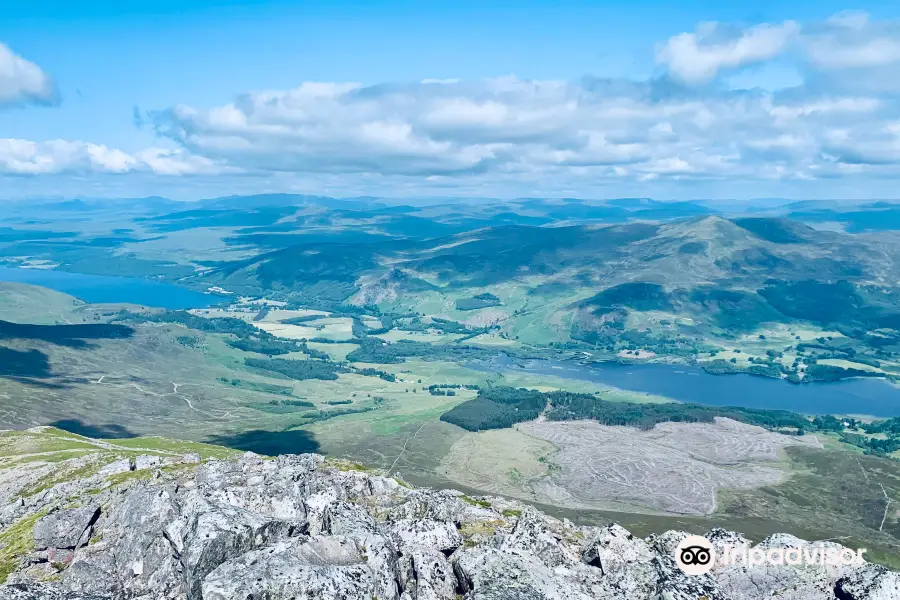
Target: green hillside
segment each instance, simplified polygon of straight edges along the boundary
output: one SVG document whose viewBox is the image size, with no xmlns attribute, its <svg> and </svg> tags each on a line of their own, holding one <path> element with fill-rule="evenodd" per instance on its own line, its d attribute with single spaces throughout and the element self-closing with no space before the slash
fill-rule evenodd
<svg viewBox="0 0 900 600">
<path fill-rule="evenodd" d="M 354 244 L 301 244 L 211 270 L 197 279 L 203 285 L 219 285 L 239 293 L 263 295 L 297 305 L 393 318 L 412 315 L 451 320 L 475 326 L 497 326 L 497 334 L 511 346 L 556 347 L 591 353 L 596 358 L 622 359 L 622 354 L 704 362 L 725 359 L 731 369 L 802 380 L 817 358 L 878 361 L 879 375 L 894 377 L 893 352 L 900 349 L 900 290 L 886 282 L 897 281 L 900 246 L 893 238 L 878 239 L 820 230 L 782 218 L 728 218 L 704 216 L 666 222 L 560 226 L 503 225 L 425 240 L 404 239 Z M 811 355 L 794 342 L 832 336 L 815 333 L 839 332 L 840 341 Z M 770 338 L 768 348 L 754 342 Z M 731 352 L 751 353 L 737 358 Z"/>
</svg>

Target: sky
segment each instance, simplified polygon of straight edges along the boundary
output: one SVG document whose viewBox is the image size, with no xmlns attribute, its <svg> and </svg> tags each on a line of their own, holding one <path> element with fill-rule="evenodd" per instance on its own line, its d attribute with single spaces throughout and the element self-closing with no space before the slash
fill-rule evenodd
<svg viewBox="0 0 900 600">
<path fill-rule="evenodd" d="M 660 199 L 833 198 L 900 199 L 900 2 L 766 1 L 745 2 L 577 1 L 328 1 L 200 0 L 60 1 L 0 2 L 0 198 L 165 196 L 180 199 L 272 192 L 400 197 L 652 197 Z"/>
</svg>

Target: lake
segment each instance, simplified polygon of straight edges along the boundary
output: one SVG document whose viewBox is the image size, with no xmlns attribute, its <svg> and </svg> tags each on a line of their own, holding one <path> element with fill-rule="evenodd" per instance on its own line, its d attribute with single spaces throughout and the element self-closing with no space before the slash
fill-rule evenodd
<svg viewBox="0 0 900 600">
<path fill-rule="evenodd" d="M 4 267 L 0 266 L 0 282 L 10 282 L 23 283 L 41 286 L 69 294 L 90 303 L 129 303 L 161 308 L 172 309 L 203 308 L 223 302 L 223 297 L 199 292 L 168 283 L 150 281 L 136 278 L 104 276 L 65 272 L 49 269 L 28 269 Z"/>
<path fill-rule="evenodd" d="M 622 389 L 664 396 L 680 401 L 716 406 L 735 406 L 764 409 L 780 409 L 805 414 L 869 415 L 881 418 L 900 416 L 900 389 L 880 379 L 858 378 L 829 383 L 794 384 L 786 381 L 744 374 L 718 375 L 709 374 L 698 367 L 650 363 L 646 364 L 623 365 L 616 363 L 600 363 L 585 365 L 570 361 L 538 360 L 518 361 L 502 353 L 488 362 L 469 365 L 477 369 L 488 371 L 515 371 L 595 382 Z"/>
</svg>

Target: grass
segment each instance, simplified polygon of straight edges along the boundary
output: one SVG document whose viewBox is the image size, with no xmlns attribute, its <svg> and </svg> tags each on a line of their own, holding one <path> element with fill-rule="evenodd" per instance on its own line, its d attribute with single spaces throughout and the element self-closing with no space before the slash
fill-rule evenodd
<svg viewBox="0 0 900 600">
<path fill-rule="evenodd" d="M 876 373 L 885 373 L 882 369 L 868 365 L 851 361 L 840 359 L 820 359 L 817 364 L 829 365 L 847 369 L 856 369 Z"/>
<path fill-rule="evenodd" d="M 10 574 L 17 569 L 19 558 L 34 550 L 34 526 L 38 520 L 48 513 L 46 509 L 23 518 L 9 526 L 0 533 L 0 584 L 5 583 Z"/>
<path fill-rule="evenodd" d="M 194 452 L 200 454 L 201 458 L 226 458 L 238 455 L 239 451 L 207 444 L 162 438 L 155 436 L 108 441 L 112 448 L 79 435 L 48 427 L 34 430 L 4 432 L 0 437 L 6 461 L 0 464 L 1 469 L 29 463 L 39 463 L 57 465 L 50 473 L 18 491 L 18 497 L 25 498 L 62 483 L 90 477 L 97 474 L 104 465 L 125 457 L 134 458 L 142 454 L 169 456 Z M 153 471 L 143 470 L 112 475 L 106 479 L 115 485 L 131 479 L 149 477 Z M 63 464 L 69 460 L 84 457 L 89 461 L 78 466 Z M 20 452 L 25 455 L 17 457 L 13 452 Z"/>
<path fill-rule="evenodd" d="M 492 506 L 490 502 L 483 500 L 479 500 L 466 495 L 462 495 L 460 499 L 470 505 L 488 509 Z"/>
<path fill-rule="evenodd" d="M 41 431 L 8 431 L 0 433 L 0 457 L 13 457 L 27 454 L 84 450 L 95 450 L 96 445 L 77 436 L 52 428 L 46 428 Z"/>
<path fill-rule="evenodd" d="M 87 478 L 96 474 L 105 463 L 99 461 L 95 461 L 73 469 L 58 469 L 51 474 L 39 480 L 31 485 L 23 487 L 17 494 L 17 498 L 26 498 L 45 490 L 49 489 L 61 483 Z"/>
<path fill-rule="evenodd" d="M 327 353 L 331 360 L 340 362 L 345 360 L 348 354 L 359 347 L 357 344 L 349 343 L 332 343 L 308 342 L 307 345 L 310 349 Z"/>
<path fill-rule="evenodd" d="M 195 453 L 200 454 L 201 458 L 206 459 L 212 458 L 223 459 L 238 455 L 239 451 L 219 446 L 197 442 L 178 440 L 156 436 L 148 436 L 127 439 L 109 440 L 116 445 L 140 451 L 147 450 L 160 452 L 168 454 L 176 453 L 180 454 Z"/>
<path fill-rule="evenodd" d="M 336 340 L 344 340 L 352 338 L 352 318 L 331 318 L 327 317 L 299 325 L 294 325 L 279 323 L 263 322 L 253 322 L 255 326 L 276 336 L 291 339 L 310 339 L 318 337 Z"/>
<path fill-rule="evenodd" d="M 492 520 L 488 521 L 482 521 L 466 524 L 461 528 L 460 532 L 463 537 L 465 547 L 471 547 L 475 545 L 475 538 L 482 537 L 490 537 L 494 535 L 497 529 L 505 524 L 503 520 Z"/>
<path fill-rule="evenodd" d="M 354 471 L 358 471 L 368 473 L 374 473 L 378 472 L 378 469 L 355 462 L 342 459 L 328 459 L 325 465 L 343 472 Z"/>
<path fill-rule="evenodd" d="M 868 558 L 895 568 L 900 567 L 900 553 L 897 541 L 900 537 L 900 522 L 895 511 L 888 513 L 882 531 L 878 531 L 885 514 L 885 493 L 892 499 L 900 498 L 900 462 L 882 459 L 839 448 L 826 447 L 824 451 L 798 447 L 787 448 L 786 453 L 791 463 L 791 478 L 784 483 L 755 490 L 724 493 L 721 502 L 721 515 L 733 518 L 763 519 L 778 524 L 786 531 L 801 529 L 812 531 L 812 539 L 837 538 L 846 546 L 869 548 Z"/>
<path fill-rule="evenodd" d="M 153 469 L 141 469 L 143 470 L 128 471 L 107 476 L 106 480 L 113 487 L 132 481 L 150 480 L 153 475 Z"/>
<path fill-rule="evenodd" d="M 66 461 L 75 458 L 82 457 L 91 450 L 63 450 L 37 456 L 24 456 L 20 458 L 9 459 L 1 465 L 4 467 L 8 467 L 25 464 L 39 462 L 52 464 Z"/>
<path fill-rule="evenodd" d="M 83 322 L 76 312 L 84 303 L 72 296 L 45 288 L 19 283 L 0 282 L 0 313 L 6 321 L 21 323 L 44 324 L 50 325 L 70 321 L 74 323 Z"/>
</svg>

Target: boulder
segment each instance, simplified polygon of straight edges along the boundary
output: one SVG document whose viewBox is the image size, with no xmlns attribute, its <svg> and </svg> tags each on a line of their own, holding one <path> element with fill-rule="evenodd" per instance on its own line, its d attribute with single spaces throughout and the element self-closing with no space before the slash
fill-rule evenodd
<svg viewBox="0 0 900 600">
<path fill-rule="evenodd" d="M 889 571 L 880 565 L 868 565 L 838 580 L 834 588 L 834 595 L 837 600 L 900 600 L 900 573 Z"/>
<path fill-rule="evenodd" d="M 295 542 L 282 542 L 264 549 L 251 551 L 220 565 L 205 578 L 202 587 L 202 600 L 233 600 L 239 598 L 265 598 L 269 600 L 370 600 L 378 598 L 375 577 L 371 567 L 365 562 L 359 548 L 354 541 L 340 537 L 323 537 L 299 544 Z M 383 600 L 394 600 L 395 596 Z"/>
<path fill-rule="evenodd" d="M 60 510 L 49 514 L 37 521 L 34 528 L 34 536 L 35 546 L 38 550 L 49 548 L 74 549 L 86 543 L 90 534 L 89 529 L 100 513 L 100 507 L 94 504 L 90 504 L 82 507 Z"/>
</svg>

